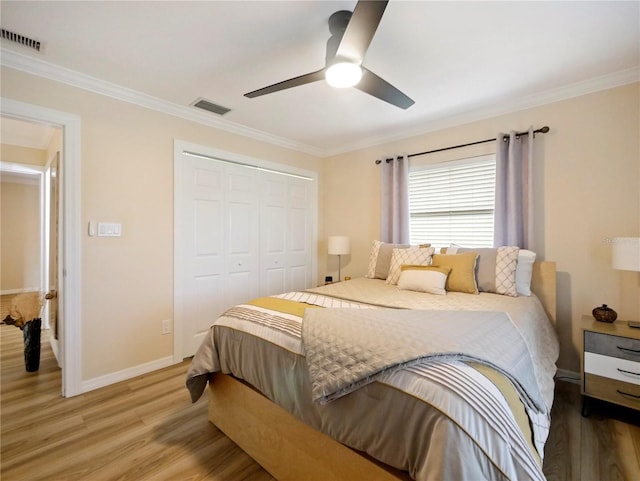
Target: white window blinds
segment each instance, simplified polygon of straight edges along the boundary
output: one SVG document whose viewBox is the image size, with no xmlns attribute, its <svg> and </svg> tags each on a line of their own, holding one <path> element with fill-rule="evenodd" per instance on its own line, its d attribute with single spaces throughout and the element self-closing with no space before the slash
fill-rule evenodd
<svg viewBox="0 0 640 481">
<path fill-rule="evenodd" d="M 491 155 L 423 166 L 410 171 L 409 182 L 410 212 L 410 231 L 412 244 L 429 243 L 436 247 L 442 247 L 454 243 L 469 247 L 492 247 L 493 241 L 495 174 L 495 155 Z"/>
</svg>

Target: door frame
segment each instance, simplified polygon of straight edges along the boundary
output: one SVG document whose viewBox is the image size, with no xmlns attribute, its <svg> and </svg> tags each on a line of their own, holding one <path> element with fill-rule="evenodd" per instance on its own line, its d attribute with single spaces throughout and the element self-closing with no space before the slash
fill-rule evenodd
<svg viewBox="0 0 640 481">
<path fill-rule="evenodd" d="M 61 195 L 60 216 L 61 229 L 59 243 L 61 261 L 58 267 L 60 281 L 58 302 L 62 320 L 60 334 L 61 343 L 59 360 L 62 370 L 62 396 L 71 397 L 82 393 L 81 281 L 81 185 L 80 169 L 81 161 L 81 125 L 80 116 L 2 97 L 0 101 L 0 115 L 19 120 L 51 125 L 62 129 L 62 149 L 60 163 L 60 191 Z"/>
</svg>

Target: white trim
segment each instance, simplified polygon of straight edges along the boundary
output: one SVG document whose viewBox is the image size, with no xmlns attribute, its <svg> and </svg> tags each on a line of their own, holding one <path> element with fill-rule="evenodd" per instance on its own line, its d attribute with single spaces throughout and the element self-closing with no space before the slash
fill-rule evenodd
<svg viewBox="0 0 640 481">
<path fill-rule="evenodd" d="M 81 392 L 87 392 L 113 384 L 119 382 L 123 381 L 161 369 L 168 367 L 175 364 L 173 356 L 169 356 L 132 367 L 87 380 L 81 382 Z M 179 362 L 183 362 L 181 358 Z"/>
<path fill-rule="evenodd" d="M 416 127 L 405 131 L 399 134 L 382 137 L 378 136 L 361 138 L 358 142 L 341 148 L 323 152 L 325 156 L 332 156 L 398 141 L 478 121 L 484 120 L 549 104 L 577 97 L 634 83 L 640 81 L 640 66 L 604 75 L 508 101 L 493 104 L 469 111 L 451 114 L 442 119 L 430 121 L 424 124 L 417 123 Z"/>
<path fill-rule="evenodd" d="M 397 141 L 464 124 L 524 110 L 559 101 L 625 85 L 640 81 L 640 67 L 635 67 L 604 75 L 497 104 L 493 104 L 469 111 L 451 114 L 445 118 L 421 124 L 400 134 L 381 137 L 379 136 L 363 138 L 356 143 L 336 149 L 328 150 L 304 144 L 235 123 L 200 112 L 190 106 L 182 106 L 69 69 L 15 52 L 2 47 L 0 58 L 4 66 L 42 77 L 167 114 L 282 147 L 320 157 L 327 157 Z"/>
<path fill-rule="evenodd" d="M 316 282 L 317 278 L 318 198 L 319 173 L 289 165 L 274 162 L 183 141 L 175 139 L 174 144 L 174 225 L 183 211 L 181 191 L 183 178 L 183 171 L 181 159 L 184 152 L 193 155 L 199 155 L 216 160 L 235 163 L 266 170 L 303 177 L 312 181 L 311 205 L 312 221 L 312 282 Z M 173 333 L 174 337 L 173 355 L 174 362 L 181 362 L 183 350 L 182 322 L 183 316 L 181 312 L 185 297 L 182 287 L 184 283 L 181 270 L 176 266 L 183 266 L 185 261 L 182 257 L 182 250 L 176 247 L 182 245 L 180 230 L 174 226 L 174 325 Z"/>
<path fill-rule="evenodd" d="M 221 118 L 214 117 L 191 106 L 183 106 L 106 81 L 38 59 L 33 58 L 2 47 L 1 51 L 2 65 L 7 67 L 52 80 L 156 111 L 202 124 L 232 133 L 262 141 L 289 149 L 317 156 L 322 156 L 322 150 L 262 131 L 244 126 Z"/>
<path fill-rule="evenodd" d="M 68 397 L 82 393 L 82 348 L 81 300 L 82 296 L 81 271 L 81 219 L 80 215 L 81 187 L 80 169 L 81 163 L 81 119 L 76 115 L 22 102 L 7 98 L 0 98 L 1 115 L 8 117 L 57 126 L 63 128 L 63 149 L 61 158 L 60 187 L 63 200 L 60 207 L 62 231 L 62 241 L 58 244 L 61 251 L 60 274 L 61 283 L 58 300 L 63 320 L 60 331 L 62 350 L 60 359 L 62 366 L 62 395 Z"/>
</svg>

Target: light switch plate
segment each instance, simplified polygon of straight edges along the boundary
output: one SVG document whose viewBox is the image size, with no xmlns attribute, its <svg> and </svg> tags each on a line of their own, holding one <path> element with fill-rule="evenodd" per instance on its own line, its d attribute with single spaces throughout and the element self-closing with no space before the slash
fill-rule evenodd
<svg viewBox="0 0 640 481">
<path fill-rule="evenodd" d="M 98 236 L 105 237 L 117 237 L 121 236 L 122 231 L 122 227 L 120 223 L 108 223 L 98 222 Z"/>
</svg>

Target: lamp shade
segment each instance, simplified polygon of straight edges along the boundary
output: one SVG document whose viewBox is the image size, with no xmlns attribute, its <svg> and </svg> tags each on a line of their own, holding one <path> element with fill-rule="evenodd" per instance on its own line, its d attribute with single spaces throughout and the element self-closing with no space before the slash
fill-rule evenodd
<svg viewBox="0 0 640 481">
<path fill-rule="evenodd" d="M 640 271 L 640 237 L 617 237 L 612 239 L 612 260 L 613 268 L 619 270 Z"/>
<path fill-rule="evenodd" d="M 345 236 L 330 236 L 328 239 L 328 255 L 346 255 L 350 253 L 350 241 L 349 237 Z"/>
</svg>

